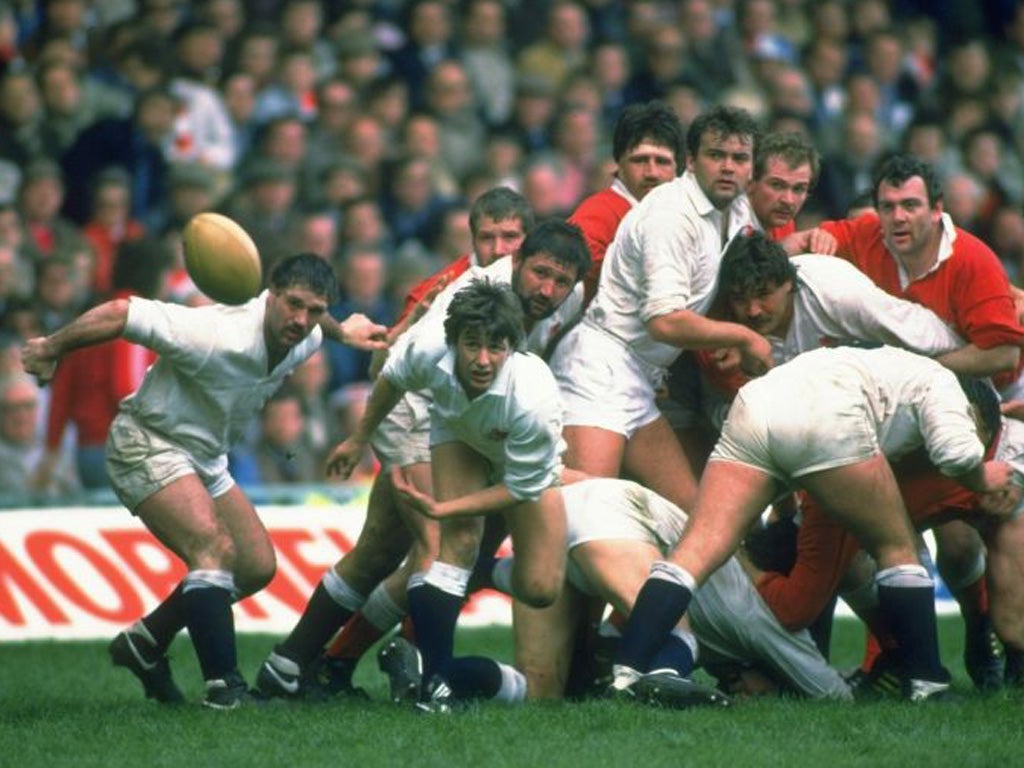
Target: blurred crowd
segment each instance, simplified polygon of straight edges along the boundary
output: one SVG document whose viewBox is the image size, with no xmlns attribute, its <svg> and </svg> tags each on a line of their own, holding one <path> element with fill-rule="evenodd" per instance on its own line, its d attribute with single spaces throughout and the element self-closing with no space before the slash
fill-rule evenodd
<svg viewBox="0 0 1024 768">
<path fill-rule="evenodd" d="M 331 312 L 339 318 L 356 311 L 390 324 L 410 286 L 471 248 L 467 208 L 481 192 L 502 184 L 522 192 L 539 218 L 568 215 L 582 198 L 610 184 L 612 127 L 625 104 L 653 99 L 669 101 L 684 124 L 712 103 L 741 105 L 760 118 L 766 130 L 797 130 L 809 135 L 823 157 L 822 174 L 800 222 L 843 217 L 886 152 L 908 149 L 934 165 L 943 177 L 946 209 L 958 224 L 986 240 L 1001 258 L 1012 281 L 1024 277 L 1024 1 L 996 0 L 420 0 L 0 0 L 0 490 L 58 493 L 103 486 L 101 413 L 132 388 L 148 362 L 122 348 L 84 359 L 44 390 L 19 371 L 18 348 L 24 339 L 54 330 L 96 302 L 121 292 L 187 302 L 203 302 L 181 267 L 180 228 L 198 211 L 219 209 L 250 231 L 267 266 L 283 254 L 312 250 L 334 263 L 344 293 Z M 248 444 L 232 456 L 234 476 L 244 483 L 321 481 L 321 455 L 358 417 L 367 389 L 368 355 L 332 344 L 312 359 L 268 405 Z"/>
</svg>

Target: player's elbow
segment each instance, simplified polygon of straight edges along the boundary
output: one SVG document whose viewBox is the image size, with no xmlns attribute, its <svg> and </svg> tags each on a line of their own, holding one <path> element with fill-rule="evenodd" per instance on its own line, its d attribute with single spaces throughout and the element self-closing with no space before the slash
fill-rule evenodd
<svg viewBox="0 0 1024 768">
<path fill-rule="evenodd" d="M 1020 347 L 1006 345 L 999 348 L 999 355 L 998 360 L 1000 364 L 1000 371 L 1015 371 L 1020 361 Z"/>
<path fill-rule="evenodd" d="M 672 324 L 668 315 L 662 315 L 650 319 L 647 323 L 648 333 L 653 340 L 657 342 L 670 344 L 673 343 L 672 330 Z"/>
</svg>

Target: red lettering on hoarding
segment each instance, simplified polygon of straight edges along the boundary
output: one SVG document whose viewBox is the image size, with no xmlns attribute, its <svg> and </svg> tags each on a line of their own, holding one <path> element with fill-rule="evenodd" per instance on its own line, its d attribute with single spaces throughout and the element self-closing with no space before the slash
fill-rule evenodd
<svg viewBox="0 0 1024 768">
<path fill-rule="evenodd" d="M 162 546 L 150 532 L 142 530 L 101 530 L 101 535 L 135 574 L 157 598 L 162 600 L 171 593 L 187 572 L 185 564 Z M 166 567 L 160 568 L 156 567 L 144 557 L 143 552 L 147 549 L 156 549 L 163 553 L 166 559 Z"/>
<path fill-rule="evenodd" d="M 33 577 L 23 568 L 14 555 L 0 543 L 0 617 L 9 624 L 22 626 L 26 624 L 24 616 L 20 610 L 10 587 L 14 586 L 29 600 L 50 624 L 69 624 L 69 618 L 35 581 Z"/>
<path fill-rule="evenodd" d="M 25 540 L 26 551 L 43 574 L 65 597 L 88 613 L 108 621 L 123 623 L 136 619 L 143 611 L 142 600 L 130 584 L 114 565 L 87 543 L 60 532 L 38 531 L 29 534 Z M 66 572 L 55 556 L 61 548 L 74 551 L 86 560 L 107 583 L 117 595 L 119 603 L 115 608 L 108 608 L 97 603 L 81 589 L 75 578 Z"/>
</svg>

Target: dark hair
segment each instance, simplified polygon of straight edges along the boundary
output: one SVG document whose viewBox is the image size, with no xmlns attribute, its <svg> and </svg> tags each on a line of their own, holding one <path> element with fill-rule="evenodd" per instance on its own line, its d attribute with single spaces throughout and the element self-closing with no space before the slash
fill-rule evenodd
<svg viewBox="0 0 1024 768">
<path fill-rule="evenodd" d="M 295 286 L 302 286 L 319 295 L 323 296 L 330 302 L 334 302 L 338 293 L 337 279 L 333 269 L 325 259 L 313 253 L 305 252 L 280 259 L 274 266 L 270 276 L 269 284 L 272 290 L 282 290 Z"/>
<path fill-rule="evenodd" d="M 683 127 L 676 113 L 665 101 L 651 101 L 645 103 L 631 104 L 624 109 L 615 124 L 612 140 L 612 155 L 616 162 L 646 139 L 659 146 L 663 146 L 671 150 L 678 168 L 682 169 L 685 159 L 684 154 L 685 136 Z"/>
<path fill-rule="evenodd" d="M 695 118 L 687 131 L 686 140 L 688 154 L 692 157 L 697 157 L 702 137 L 706 134 L 712 134 L 723 137 L 737 136 L 750 138 L 752 149 L 756 152 L 760 136 L 760 129 L 756 120 L 749 112 L 741 108 L 722 105 L 718 105 L 702 113 Z"/>
<path fill-rule="evenodd" d="M 520 260 L 524 261 L 535 254 L 543 253 L 551 257 L 561 265 L 577 269 L 577 281 L 587 274 L 591 265 L 591 254 L 580 228 L 575 225 L 560 219 L 552 218 L 540 222 L 529 231 L 520 248 Z"/>
<path fill-rule="evenodd" d="M 958 375 L 957 379 L 968 400 L 976 409 L 981 422 L 980 426 L 984 430 L 986 449 L 990 446 L 993 440 L 998 436 L 1002 418 L 999 395 L 988 379 Z"/>
<path fill-rule="evenodd" d="M 450 303 L 444 325 L 446 342 L 450 347 L 455 345 L 463 331 L 469 328 L 477 329 L 485 334 L 492 340 L 506 340 L 512 348 L 519 348 L 525 335 L 522 304 L 510 285 L 491 282 L 485 279 L 474 279 L 468 286 L 459 290 Z"/>
<path fill-rule="evenodd" d="M 503 221 L 511 219 L 517 219 L 521 222 L 524 232 L 530 231 L 534 224 L 534 215 L 529 203 L 521 194 L 510 188 L 502 186 L 489 189 L 478 197 L 470 209 L 470 228 L 475 237 L 482 217 L 487 217 L 495 221 Z"/>
<path fill-rule="evenodd" d="M 719 269 L 719 292 L 722 297 L 739 296 L 747 297 L 757 295 L 770 286 L 780 287 L 787 281 L 793 281 L 795 287 L 796 269 L 782 246 L 778 243 L 769 239 L 763 232 L 755 231 L 749 235 L 734 237 L 724 252 Z"/>
<path fill-rule="evenodd" d="M 882 183 L 893 186 L 901 186 L 915 176 L 920 177 L 925 185 L 929 206 L 933 207 L 943 198 L 942 187 L 938 177 L 930 165 L 909 154 L 896 154 L 884 161 L 876 171 L 873 179 L 872 192 L 874 204 L 878 207 L 878 194 L 879 188 Z"/>
<path fill-rule="evenodd" d="M 754 180 L 758 180 L 766 174 L 769 159 L 775 157 L 781 158 L 790 169 L 795 169 L 805 164 L 809 164 L 811 171 L 811 188 L 817 180 L 820 170 L 820 155 L 804 135 L 794 132 L 774 132 L 766 135 L 758 143 L 754 154 L 753 175 Z"/>
<path fill-rule="evenodd" d="M 151 237 L 144 237 L 139 239 L 123 242 L 117 249 L 112 271 L 111 286 L 114 291 L 127 290 L 145 298 L 152 298 L 156 296 L 161 285 L 161 276 L 172 268 L 173 254 L 170 248 L 164 241 Z"/>
</svg>

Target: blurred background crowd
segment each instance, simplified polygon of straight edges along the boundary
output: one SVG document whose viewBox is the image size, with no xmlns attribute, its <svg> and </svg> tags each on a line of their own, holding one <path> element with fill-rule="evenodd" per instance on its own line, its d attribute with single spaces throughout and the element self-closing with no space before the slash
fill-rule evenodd
<svg viewBox="0 0 1024 768">
<path fill-rule="evenodd" d="M 501 184 L 522 192 L 540 217 L 568 215 L 582 198 L 608 185 L 614 168 L 609 143 L 616 118 L 626 104 L 658 98 L 671 103 L 684 125 L 715 102 L 740 105 L 759 117 L 765 130 L 797 130 L 809 135 L 823 157 L 822 175 L 803 212 L 801 225 L 845 215 L 881 156 L 900 148 L 932 162 L 943 178 L 946 211 L 997 251 L 1014 283 L 1024 274 L 1024 2 L 1013 0 L 417 0 L 0 0 L 0 493 L 61 494 L 105 485 L 101 449 L 116 400 L 133 389 L 149 362 L 144 351 L 122 342 L 70 358 L 51 387 L 41 389 L 19 370 L 18 349 L 25 338 L 52 331 L 99 300 L 133 293 L 188 303 L 202 301 L 182 269 L 180 230 L 197 211 L 220 210 L 251 232 L 266 266 L 283 254 L 312 250 L 334 263 L 344 292 L 331 313 L 340 318 L 356 310 L 391 324 L 409 286 L 471 248 L 468 208 L 480 193 Z M 233 472 L 242 484 L 321 482 L 321 455 L 356 419 L 367 391 L 368 356 L 333 344 L 314 357 L 266 407 L 248 442 L 232 455 Z"/>
</svg>

